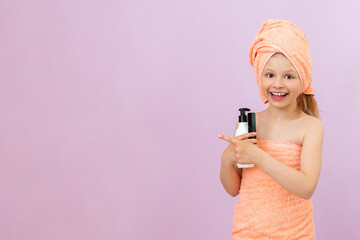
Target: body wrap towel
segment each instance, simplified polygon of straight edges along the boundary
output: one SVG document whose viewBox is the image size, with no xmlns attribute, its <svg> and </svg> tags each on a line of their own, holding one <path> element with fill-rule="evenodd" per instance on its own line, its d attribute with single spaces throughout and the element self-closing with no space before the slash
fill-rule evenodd
<svg viewBox="0 0 360 240">
<path fill-rule="evenodd" d="M 276 53 L 282 53 L 290 60 L 296 69 L 301 81 L 302 88 L 302 92 L 306 94 L 310 94 L 314 95 L 314 90 L 311 84 L 312 80 L 312 67 L 310 53 L 310 48 L 306 37 L 299 27 L 298 27 L 290 21 L 270 19 L 262 23 L 262 24 L 256 35 L 256 37 L 251 44 L 249 54 L 250 65 L 254 68 L 257 83 L 260 89 L 260 96 L 264 103 L 268 102 L 261 90 L 261 84 L 260 86 L 261 77 L 264 67 L 269 59 Z"/>
</svg>

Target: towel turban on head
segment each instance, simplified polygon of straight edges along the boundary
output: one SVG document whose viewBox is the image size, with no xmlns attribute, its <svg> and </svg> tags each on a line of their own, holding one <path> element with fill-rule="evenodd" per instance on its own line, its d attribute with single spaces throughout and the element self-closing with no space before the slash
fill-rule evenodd
<svg viewBox="0 0 360 240">
<path fill-rule="evenodd" d="M 312 78 L 312 67 L 310 53 L 310 49 L 306 37 L 299 27 L 298 27 L 290 21 L 270 19 L 262 23 L 256 35 L 256 37 L 251 44 L 249 54 L 250 65 L 253 66 L 256 77 L 257 83 L 260 89 L 260 96 L 264 103 L 268 103 L 261 90 L 261 86 L 260 84 L 262 72 L 268 60 L 276 53 L 283 53 L 292 63 L 296 69 L 301 81 L 302 88 L 302 92 L 306 94 L 314 94 L 314 90 L 311 84 Z"/>
</svg>

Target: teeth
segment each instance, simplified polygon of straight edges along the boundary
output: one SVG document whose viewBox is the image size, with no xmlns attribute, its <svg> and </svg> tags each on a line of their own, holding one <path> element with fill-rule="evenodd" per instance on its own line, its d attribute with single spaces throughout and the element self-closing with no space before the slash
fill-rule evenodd
<svg viewBox="0 0 360 240">
<path fill-rule="evenodd" d="M 274 95 L 279 96 L 283 96 L 287 94 L 285 93 L 271 93 Z"/>
</svg>

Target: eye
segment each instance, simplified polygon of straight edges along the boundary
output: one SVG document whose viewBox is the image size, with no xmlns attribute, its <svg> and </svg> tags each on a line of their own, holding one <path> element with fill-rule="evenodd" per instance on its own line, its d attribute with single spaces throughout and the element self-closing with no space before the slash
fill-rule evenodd
<svg viewBox="0 0 360 240">
<path fill-rule="evenodd" d="M 292 79 L 294 78 L 290 75 L 286 75 L 285 77 L 289 76 L 291 78 L 286 78 L 288 79 Z"/>
<path fill-rule="evenodd" d="M 264 76 L 268 77 L 272 77 L 274 75 L 270 73 L 268 73 Z M 270 75 L 272 76 L 269 76 Z"/>
</svg>

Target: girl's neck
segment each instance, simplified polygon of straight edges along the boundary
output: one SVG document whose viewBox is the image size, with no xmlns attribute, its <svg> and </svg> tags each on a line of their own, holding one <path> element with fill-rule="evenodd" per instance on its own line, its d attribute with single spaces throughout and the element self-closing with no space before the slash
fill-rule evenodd
<svg viewBox="0 0 360 240">
<path fill-rule="evenodd" d="M 298 105 L 294 105 L 290 107 L 281 109 L 279 108 L 274 107 L 271 105 L 269 105 L 269 106 L 264 112 L 269 118 L 277 122 L 281 122 L 290 121 L 298 118 L 303 115 L 303 112 L 296 106 Z"/>
</svg>

